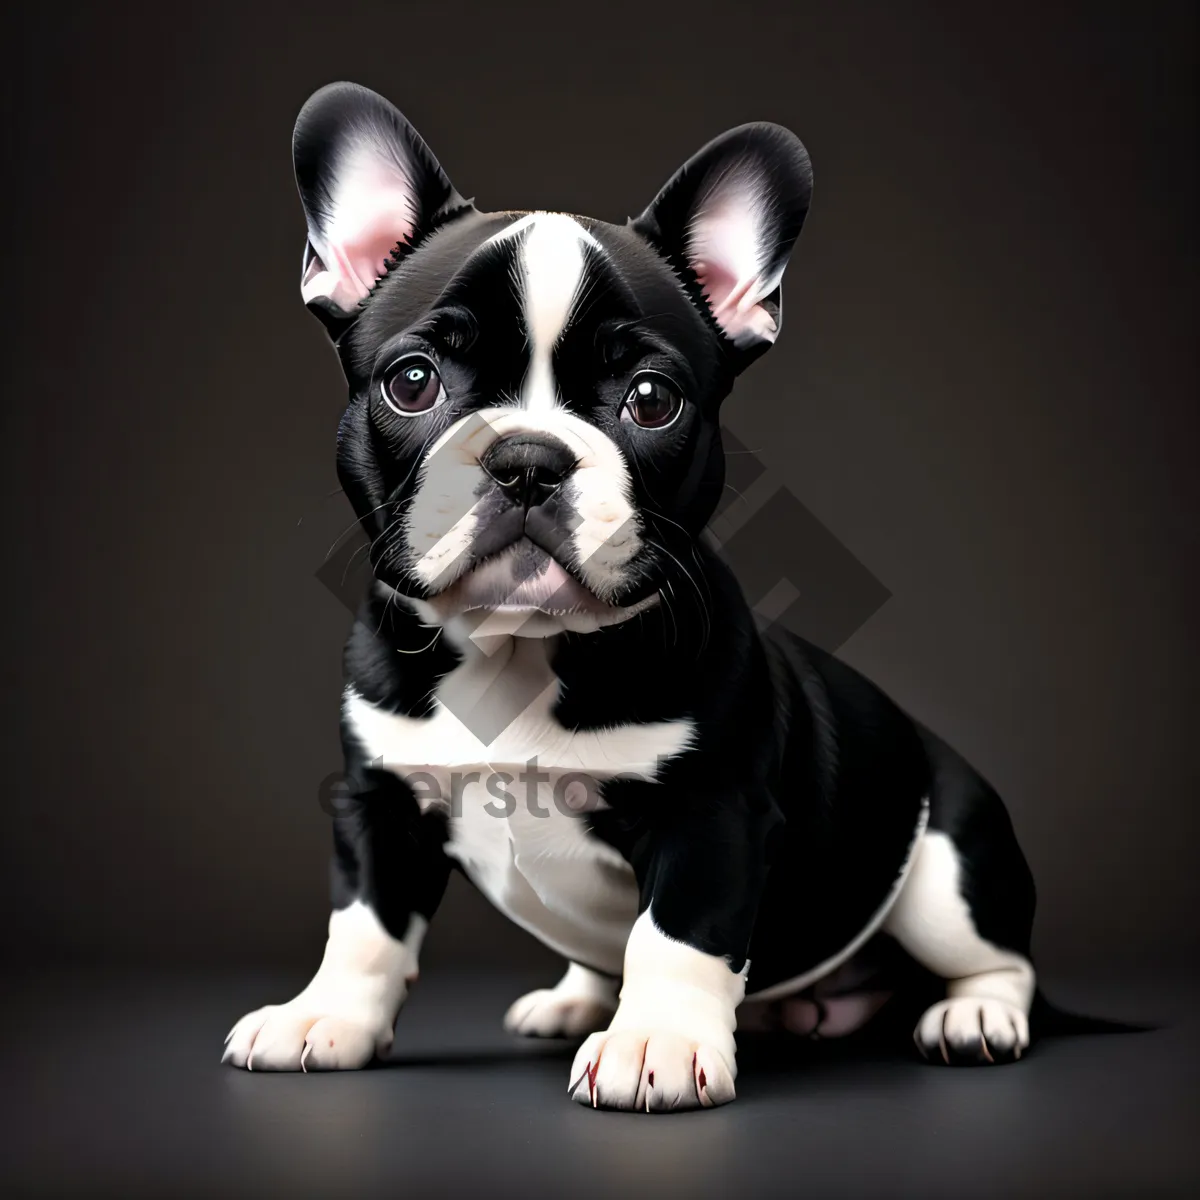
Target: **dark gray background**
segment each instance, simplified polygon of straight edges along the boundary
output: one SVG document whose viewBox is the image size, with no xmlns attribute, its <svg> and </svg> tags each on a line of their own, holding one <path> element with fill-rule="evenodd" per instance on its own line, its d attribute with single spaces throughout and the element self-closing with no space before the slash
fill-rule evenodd
<svg viewBox="0 0 1200 1200">
<path fill-rule="evenodd" d="M 767 22 L 692 14 L 554 18 L 532 6 L 442 21 L 422 5 L 360 7 L 333 22 L 328 8 L 249 9 L 221 20 L 146 10 L 124 22 L 86 8 L 26 14 L 9 87 L 3 540 L 9 564 L 9 811 L 4 882 L 22 916 L 4 926 L 15 951 L 50 958 L 285 962 L 317 951 L 323 928 L 326 821 L 316 799 L 320 780 L 337 766 L 339 647 L 348 616 L 312 575 L 349 513 L 332 472 L 333 433 L 343 394 L 336 362 L 296 293 L 302 224 L 290 177 L 288 135 L 295 110 L 315 85 L 345 75 L 382 89 L 417 123 L 462 191 L 484 207 L 552 207 L 617 219 L 637 210 L 685 155 L 728 124 L 768 117 L 800 132 L 816 163 L 816 202 L 788 276 L 785 335 L 730 399 L 728 426 L 886 585 L 894 597 L 844 648 L 845 656 L 970 756 L 1005 794 L 1042 891 L 1037 950 L 1052 961 L 1189 958 L 1196 947 L 1196 599 L 1194 89 L 1191 5 L 1087 5 L 989 17 L 950 6 L 782 7 Z M 461 887 L 430 941 L 430 957 L 536 952 Z"/>
<path fill-rule="evenodd" d="M 244 7 L 223 15 L 42 6 L 26 13 L 8 44 L 3 541 L 8 559 L 5 899 L 10 950 L 40 958 L 254 963 L 311 960 L 324 934 L 326 825 L 318 783 L 336 768 L 339 649 L 349 618 L 313 573 L 350 514 L 333 475 L 333 436 L 344 393 L 334 356 L 297 298 L 303 227 L 290 176 L 289 131 L 298 105 L 322 81 L 350 76 L 389 94 L 421 129 L 462 191 L 484 207 L 553 207 L 619 220 L 640 208 L 675 166 L 712 135 L 744 119 L 771 118 L 799 131 L 815 160 L 816 201 L 787 278 L 785 334 L 729 401 L 727 425 L 894 594 L 843 653 L 967 754 L 1005 795 L 1042 890 L 1037 949 L 1051 963 L 1192 959 L 1196 946 L 1196 536 L 1194 6 L 1165 4 L 1017 7 L 880 5 L 614 9 L 569 15 L 533 5 L 452 12 L 421 5 Z M 537 952 L 462 888 L 430 939 L 430 958 Z"/>
<path fill-rule="evenodd" d="M 137 1194 L 560 1194 L 945 1195 L 1161 1195 L 1196 1187 L 1195 991 L 1159 982 L 1196 963 L 1197 696 L 1196 13 L 1195 4 L 707 4 L 661 4 L 24 5 L 4 16 L 3 472 L 5 813 L 0 868 L 4 964 L 38 968 L 0 1002 L 5 1039 L 3 1176 L 20 1191 Z M 661 1123 L 584 1112 L 561 1097 L 571 1049 L 512 1046 L 497 1030 L 504 1003 L 552 971 L 551 957 L 456 882 L 427 946 L 425 979 L 400 1023 L 395 1070 L 338 1078 L 266 1078 L 217 1068 L 219 1036 L 243 1010 L 295 991 L 318 960 L 326 917 L 327 823 L 317 793 L 338 762 L 336 724 L 346 611 L 314 574 L 350 516 L 332 470 L 343 383 L 323 334 L 298 301 L 303 224 L 290 175 L 289 129 L 311 89 L 352 77 L 394 98 L 480 207 L 555 207 L 618 220 L 639 209 L 683 158 L 728 125 L 771 118 L 800 132 L 815 159 L 816 201 L 787 278 L 784 335 L 730 400 L 727 425 L 893 596 L 844 647 L 845 656 L 971 757 L 1005 794 L 1042 894 L 1035 948 L 1048 979 L 1101 979 L 1054 994 L 1083 1008 L 1174 1024 L 1159 1034 L 1047 1044 L 1016 1070 L 942 1073 L 909 1061 L 902 1032 L 882 1057 L 790 1067 L 782 1050 L 744 1057 L 738 1103 L 718 1114 Z"/>
</svg>

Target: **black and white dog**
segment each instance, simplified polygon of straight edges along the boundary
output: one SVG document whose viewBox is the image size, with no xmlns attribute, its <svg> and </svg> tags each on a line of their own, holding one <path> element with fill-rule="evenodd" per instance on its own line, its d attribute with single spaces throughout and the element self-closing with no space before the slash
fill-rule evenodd
<svg viewBox="0 0 1200 1200">
<path fill-rule="evenodd" d="M 357 85 L 332 84 L 308 100 L 294 130 L 295 169 L 307 222 L 301 296 L 333 337 L 350 389 L 336 450 L 340 479 L 370 540 L 375 583 L 347 642 L 342 731 L 350 798 L 334 822 L 333 910 L 323 962 L 296 998 L 246 1014 L 230 1033 L 224 1060 L 249 1069 L 359 1068 L 386 1051 L 453 864 L 499 908 L 569 961 L 560 983 L 517 1000 L 505 1019 L 511 1031 L 532 1036 L 587 1035 L 565 1084 L 587 1106 L 645 1111 L 718 1105 L 733 1099 L 737 1024 L 836 1037 L 862 1025 L 886 1002 L 892 983 L 877 965 L 902 959 L 945 982 L 915 1028 L 918 1049 L 935 1063 L 1007 1063 L 1026 1050 L 1035 985 L 1029 950 L 1035 888 L 1000 798 L 964 760 L 848 666 L 778 628 L 760 629 L 731 573 L 701 536 L 724 486 L 718 411 L 739 373 L 774 342 L 781 326 L 780 280 L 810 204 L 810 159 L 796 136 L 773 124 L 742 125 L 711 142 L 674 175 L 639 217 L 622 226 L 554 212 L 481 212 L 461 197 L 417 133 L 387 101 Z"/>
</svg>

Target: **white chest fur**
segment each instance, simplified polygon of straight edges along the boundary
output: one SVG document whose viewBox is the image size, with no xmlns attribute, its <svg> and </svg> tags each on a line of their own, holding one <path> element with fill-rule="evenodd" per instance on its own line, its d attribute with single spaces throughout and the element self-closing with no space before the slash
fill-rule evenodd
<svg viewBox="0 0 1200 1200">
<path fill-rule="evenodd" d="M 486 648 L 466 641 L 464 662 L 439 683 L 432 717 L 416 718 L 386 712 L 347 688 L 344 703 L 348 723 L 371 761 L 407 779 L 423 807 L 436 807 L 448 815 L 449 839 L 446 850 L 499 909 L 564 956 L 615 974 L 620 974 L 625 941 L 638 911 L 633 872 L 615 850 L 589 834 L 580 813 L 602 805 L 598 785 L 619 776 L 653 779 L 663 761 L 687 749 L 694 731 L 689 721 L 671 721 L 584 731 L 566 730 L 551 714 L 560 687 L 548 664 L 553 641 L 506 637 L 487 641 Z"/>
</svg>

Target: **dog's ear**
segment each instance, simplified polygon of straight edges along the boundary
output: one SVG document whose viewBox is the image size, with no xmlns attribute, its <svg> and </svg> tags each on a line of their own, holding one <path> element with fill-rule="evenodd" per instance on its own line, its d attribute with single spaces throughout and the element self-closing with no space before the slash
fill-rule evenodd
<svg viewBox="0 0 1200 1200">
<path fill-rule="evenodd" d="M 292 141 L 295 173 L 308 227 L 301 283 L 302 298 L 335 337 L 353 320 L 359 305 L 382 275 L 394 250 L 412 242 L 455 211 L 469 209 L 421 137 L 396 108 L 379 95 L 354 83 L 333 83 L 319 90 L 305 103 L 297 119 Z"/>
<path fill-rule="evenodd" d="M 734 128 L 708 144 L 680 168 L 632 225 L 685 273 L 693 276 L 717 326 L 733 346 L 739 369 L 768 348 L 777 337 L 781 324 L 781 278 L 809 207 L 813 179 L 809 157 L 798 137 L 776 124 L 754 123 Z"/>
</svg>

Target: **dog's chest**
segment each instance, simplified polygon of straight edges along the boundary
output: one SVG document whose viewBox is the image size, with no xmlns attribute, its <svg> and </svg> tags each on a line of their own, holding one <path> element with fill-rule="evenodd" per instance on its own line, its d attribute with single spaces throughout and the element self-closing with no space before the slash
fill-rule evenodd
<svg viewBox="0 0 1200 1200">
<path fill-rule="evenodd" d="M 471 646 L 466 660 L 438 685 L 434 715 L 416 718 L 387 713 L 349 689 L 345 700 L 347 720 L 371 759 L 409 781 L 421 807 L 446 813 L 449 835 L 446 851 L 500 910 L 564 956 L 616 974 L 620 972 L 625 941 L 637 911 L 637 893 L 632 871 L 618 852 L 590 833 L 584 814 L 603 806 L 602 783 L 619 776 L 653 779 L 663 761 L 686 750 L 693 732 L 690 721 L 668 721 L 581 731 L 565 729 L 552 716 L 559 685 L 548 665 L 546 641 L 511 638 L 483 649 Z"/>
</svg>

